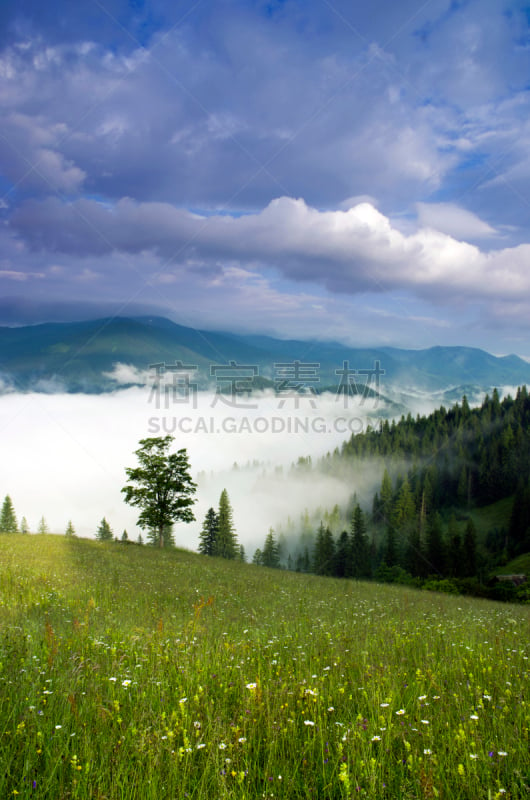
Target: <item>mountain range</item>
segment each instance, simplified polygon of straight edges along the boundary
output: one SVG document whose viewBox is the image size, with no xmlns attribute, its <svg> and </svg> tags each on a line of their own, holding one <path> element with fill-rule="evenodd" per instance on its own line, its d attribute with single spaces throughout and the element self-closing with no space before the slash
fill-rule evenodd
<svg viewBox="0 0 530 800">
<path fill-rule="evenodd" d="M 390 347 L 354 348 L 339 343 L 277 339 L 273 337 L 191 329 L 159 317 L 122 317 L 63 323 L 50 323 L 20 327 L 0 327 L 0 390 L 101 393 L 151 381 L 157 371 L 162 372 L 178 362 L 189 368 L 199 389 L 215 386 L 229 389 L 231 379 L 246 387 L 251 377 L 254 388 L 277 387 L 282 379 L 284 387 L 311 386 L 316 391 L 331 389 L 348 382 L 362 392 L 367 388 L 403 402 L 408 397 L 426 394 L 440 394 L 440 400 L 459 400 L 464 392 L 469 396 L 503 386 L 515 386 L 530 383 L 530 364 L 515 355 L 495 356 L 477 348 L 461 347 L 433 347 L 423 350 L 401 349 Z"/>
</svg>

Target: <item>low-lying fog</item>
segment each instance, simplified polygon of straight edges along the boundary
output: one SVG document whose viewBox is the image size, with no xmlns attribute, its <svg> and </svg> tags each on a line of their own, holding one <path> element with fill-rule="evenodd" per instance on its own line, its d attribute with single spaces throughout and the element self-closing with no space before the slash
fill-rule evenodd
<svg viewBox="0 0 530 800">
<path fill-rule="evenodd" d="M 63 533 L 70 519 L 78 535 L 93 537 L 103 516 L 109 521 L 115 535 L 120 536 L 125 528 L 133 540 L 140 532 L 136 525 L 138 510 L 125 505 L 120 489 L 126 484 L 125 468 L 138 464 L 134 453 L 141 438 L 170 434 L 176 437 L 172 447 L 187 449 L 194 479 L 200 478 L 195 507 L 196 522 L 189 524 L 178 523 L 174 529 L 176 544 L 196 550 L 201 525 L 208 507 L 217 507 L 221 490 L 226 487 L 234 512 L 234 520 L 239 542 L 245 545 L 248 557 L 262 544 L 269 528 L 285 521 L 288 515 L 296 519 L 302 511 L 345 503 L 368 479 L 376 485 L 381 476 L 359 475 L 359 486 L 330 477 L 298 478 L 274 473 L 276 467 L 288 467 L 301 456 L 318 457 L 335 448 L 352 434 L 363 431 L 369 421 L 375 427 L 385 411 L 381 400 L 378 408 L 373 400 L 322 395 L 313 399 L 314 408 L 307 397 L 285 399 L 281 409 L 279 397 L 266 393 L 251 399 L 254 408 L 241 408 L 245 401 L 238 397 L 236 408 L 228 401 L 210 394 L 199 394 L 195 410 L 190 403 L 177 403 L 158 409 L 147 388 L 135 388 L 104 395 L 30 394 L 8 394 L 0 397 L 0 422 L 3 450 L 0 468 L 0 501 L 8 493 L 13 501 L 18 521 L 25 515 L 31 532 L 35 532 L 42 515 L 53 533 Z M 256 460 L 261 464 L 249 469 L 242 468 Z"/>
</svg>

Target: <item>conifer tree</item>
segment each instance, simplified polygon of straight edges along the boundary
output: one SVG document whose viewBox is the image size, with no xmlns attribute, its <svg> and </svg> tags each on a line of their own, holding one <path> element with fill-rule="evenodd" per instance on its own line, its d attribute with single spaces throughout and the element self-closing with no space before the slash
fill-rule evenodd
<svg viewBox="0 0 530 800">
<path fill-rule="evenodd" d="M 38 533 L 41 534 L 45 534 L 49 533 L 49 529 L 46 521 L 44 516 L 42 516 L 39 522 L 38 529 Z"/>
<path fill-rule="evenodd" d="M 126 530 L 124 528 L 124 530 L 121 537 L 121 541 L 123 542 L 127 542 L 128 540 L 128 534 Z"/>
<path fill-rule="evenodd" d="M 111 528 L 105 517 L 103 517 L 97 530 L 96 535 L 96 539 L 99 541 L 113 541 L 113 533 Z"/>
<path fill-rule="evenodd" d="M 75 535 L 75 530 L 71 520 L 69 520 L 65 531 L 65 536 L 70 537 L 76 536 Z"/>
<path fill-rule="evenodd" d="M 262 553 L 262 564 L 267 567 L 278 568 L 280 565 L 280 559 L 278 546 L 275 538 L 273 529 L 270 528 L 265 541 Z"/>
<path fill-rule="evenodd" d="M 429 517 L 427 527 L 427 559 L 430 573 L 445 574 L 445 553 L 441 523 L 440 518 L 438 513 L 434 513 Z"/>
<path fill-rule="evenodd" d="M 5 533 L 18 533 L 18 528 L 15 513 L 12 501 L 9 495 L 6 495 L 2 507 L 0 514 L 0 532 Z"/>
<path fill-rule="evenodd" d="M 239 560 L 243 563 L 247 562 L 246 561 L 246 553 L 243 544 L 239 544 Z"/>
<path fill-rule="evenodd" d="M 358 502 L 353 512 L 351 536 L 351 552 L 352 558 L 351 575 L 355 578 L 366 578 L 370 577 L 370 566 L 369 547 L 367 535 L 367 528 L 363 512 Z"/>
<path fill-rule="evenodd" d="M 255 565 L 262 566 L 262 552 L 260 548 L 257 548 L 254 553 L 253 557 L 252 562 Z"/>
<path fill-rule="evenodd" d="M 321 521 L 317 534 L 313 559 L 313 569 L 316 574 L 329 576 L 333 575 L 335 563 L 335 545 L 332 533 L 329 527 L 325 527 Z"/>
<path fill-rule="evenodd" d="M 350 538 L 348 532 L 345 530 L 341 532 L 338 540 L 335 555 L 335 566 L 334 573 L 338 578 L 351 577 L 351 555 Z"/>
<path fill-rule="evenodd" d="M 233 513 L 227 492 L 224 488 L 220 496 L 218 516 L 218 530 L 215 553 L 217 555 L 229 559 L 235 559 L 238 554 L 238 548 L 236 535 L 233 523 Z"/>
<path fill-rule="evenodd" d="M 23 534 L 28 534 L 29 532 L 29 526 L 27 520 L 25 516 L 23 516 L 20 523 L 20 532 Z"/>
<path fill-rule="evenodd" d="M 204 555 L 212 556 L 215 555 L 219 528 L 219 524 L 218 515 L 212 507 L 207 511 L 199 538 L 199 543 L 198 552 Z"/>
</svg>

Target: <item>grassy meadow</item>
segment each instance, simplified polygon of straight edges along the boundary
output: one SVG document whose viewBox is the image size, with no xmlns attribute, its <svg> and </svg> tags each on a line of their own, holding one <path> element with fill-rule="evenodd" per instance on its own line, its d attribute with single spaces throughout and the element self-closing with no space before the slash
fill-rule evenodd
<svg viewBox="0 0 530 800">
<path fill-rule="evenodd" d="M 1 535 L 0 548 L 0 797 L 117 800 L 304 798 L 331 800 L 342 798 L 526 798 L 530 796 L 529 699 L 530 608 L 412 590 L 404 587 L 357 583 L 272 570 L 209 558 L 177 550 L 162 552 L 150 548 L 52 536 Z"/>
</svg>

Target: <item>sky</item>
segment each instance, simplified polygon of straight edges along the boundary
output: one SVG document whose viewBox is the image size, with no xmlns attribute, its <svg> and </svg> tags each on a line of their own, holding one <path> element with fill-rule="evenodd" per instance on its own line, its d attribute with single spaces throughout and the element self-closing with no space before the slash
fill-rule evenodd
<svg viewBox="0 0 530 800">
<path fill-rule="evenodd" d="M 403 347 L 462 344 L 530 358 L 530 6 L 515 0 L 228 0 L 49 0 L 4 0 L 0 5 L 0 324 L 10 325 L 114 315 L 159 314 L 193 327 L 340 341 L 353 345 L 390 344 Z"/>
</svg>

